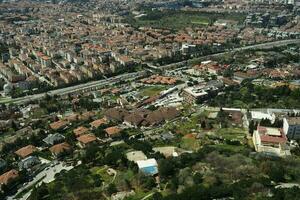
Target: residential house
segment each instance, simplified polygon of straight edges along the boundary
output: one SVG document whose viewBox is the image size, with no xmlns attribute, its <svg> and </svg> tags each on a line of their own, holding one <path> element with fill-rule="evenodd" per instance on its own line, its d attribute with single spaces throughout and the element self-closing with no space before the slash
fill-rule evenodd
<svg viewBox="0 0 300 200">
<path fill-rule="evenodd" d="M 64 142 L 59 144 L 54 145 L 51 147 L 49 149 L 52 154 L 53 155 L 57 157 L 58 156 L 65 153 L 69 153 L 72 150 L 70 145 L 68 143 Z"/>
<path fill-rule="evenodd" d="M 83 135 L 77 138 L 77 139 L 79 142 L 80 147 L 84 148 L 85 147 L 89 145 L 93 144 L 97 142 L 97 139 L 95 135 L 91 134 L 87 134 Z"/>
<path fill-rule="evenodd" d="M 53 130 L 60 130 L 66 127 L 68 123 L 67 122 L 63 120 L 59 120 L 59 121 L 54 122 L 50 124 L 50 128 Z"/>
<path fill-rule="evenodd" d="M 105 133 L 106 132 L 108 136 L 113 138 L 114 137 L 119 137 L 121 133 L 122 129 L 118 128 L 120 127 L 114 126 L 113 127 L 109 127 L 105 129 Z"/>
<path fill-rule="evenodd" d="M 134 112 L 124 117 L 124 122 L 126 125 L 136 127 L 140 125 L 144 119 L 144 116 L 143 115 L 139 113 Z"/>
<path fill-rule="evenodd" d="M 91 127 L 94 129 L 96 129 L 102 125 L 104 125 L 108 123 L 107 119 L 106 118 L 103 118 L 95 120 L 94 121 L 90 123 Z"/>
<path fill-rule="evenodd" d="M 5 173 L 0 176 L 0 183 L 1 189 L 3 185 L 8 185 L 12 183 L 18 179 L 19 177 L 19 172 L 17 170 L 13 169 Z"/>
<path fill-rule="evenodd" d="M 52 146 L 56 144 L 64 141 L 65 139 L 66 138 L 62 135 L 58 133 L 54 133 L 56 134 L 50 134 L 44 139 L 43 140 L 47 145 L 51 145 Z"/>
<path fill-rule="evenodd" d="M 22 158 L 25 158 L 31 155 L 38 150 L 35 146 L 31 145 L 27 145 L 27 146 L 21 148 L 15 152 L 15 154 Z"/>
<path fill-rule="evenodd" d="M 73 134 L 74 133 L 76 137 L 78 137 L 84 134 L 89 133 L 89 129 L 85 127 L 81 126 L 73 130 Z"/>
<path fill-rule="evenodd" d="M 34 156 L 30 156 L 28 157 L 27 157 L 20 161 L 18 164 L 19 169 L 21 170 L 34 171 L 41 163 L 41 162 L 38 157 Z"/>
<path fill-rule="evenodd" d="M 108 120 L 116 122 L 122 122 L 125 116 L 129 114 L 130 113 L 126 110 L 121 108 L 110 108 L 112 109 L 108 109 L 105 113 L 105 116 Z"/>
</svg>

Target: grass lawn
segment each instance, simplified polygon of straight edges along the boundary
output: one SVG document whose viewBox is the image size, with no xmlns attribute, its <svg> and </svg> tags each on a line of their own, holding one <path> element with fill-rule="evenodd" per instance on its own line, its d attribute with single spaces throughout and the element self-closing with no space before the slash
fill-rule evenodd
<svg viewBox="0 0 300 200">
<path fill-rule="evenodd" d="M 209 25 L 209 21 L 208 23 L 207 19 L 196 19 L 198 20 L 191 21 L 191 24 L 201 25 L 205 25 L 205 26 Z"/>
<path fill-rule="evenodd" d="M 141 88 L 140 95 L 145 96 L 149 96 L 149 97 L 157 95 L 162 91 L 167 89 L 167 87 L 165 86 L 148 86 L 146 87 L 142 89 Z"/>
<path fill-rule="evenodd" d="M 225 139 L 231 140 L 234 139 L 239 140 L 243 140 L 246 135 L 246 133 L 244 129 L 240 128 L 223 128 L 218 130 L 214 133 L 218 136 L 222 136 Z"/>
<path fill-rule="evenodd" d="M 180 147 L 187 150 L 191 150 L 195 151 L 199 149 L 201 147 L 200 143 L 197 139 L 193 138 L 182 138 L 180 143 Z"/>
<path fill-rule="evenodd" d="M 218 144 L 214 145 L 209 145 L 214 148 L 218 151 L 221 152 L 236 153 L 242 153 L 246 148 L 247 150 L 247 147 L 243 145 L 235 145 L 221 144 Z"/>
<path fill-rule="evenodd" d="M 197 132 L 201 130 L 199 127 L 199 117 L 197 116 L 193 116 L 188 119 L 189 120 L 183 121 L 178 121 L 175 128 L 176 131 L 182 134 L 189 134 L 193 132 Z"/>
<path fill-rule="evenodd" d="M 99 167 L 94 167 L 89 170 L 93 173 L 91 174 L 96 174 L 100 175 L 105 183 L 110 183 L 113 178 L 113 176 L 110 176 L 107 172 L 108 167 L 106 166 L 103 166 Z"/>
</svg>

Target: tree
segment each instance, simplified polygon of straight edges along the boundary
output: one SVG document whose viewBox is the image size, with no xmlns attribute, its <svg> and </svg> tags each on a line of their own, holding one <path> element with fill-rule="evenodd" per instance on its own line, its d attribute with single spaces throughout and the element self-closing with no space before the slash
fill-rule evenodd
<svg viewBox="0 0 300 200">
<path fill-rule="evenodd" d="M 255 128 L 255 124 L 253 120 L 251 120 L 249 124 L 249 132 L 252 136 L 253 135 Z"/>
<path fill-rule="evenodd" d="M 97 128 L 94 132 L 97 137 L 101 138 L 105 138 L 106 136 L 106 132 L 104 130 L 102 126 L 101 126 Z"/>
<path fill-rule="evenodd" d="M 285 174 L 285 170 L 283 166 L 280 162 L 279 160 L 278 162 L 272 161 L 266 161 L 261 163 L 260 167 L 262 171 L 263 172 L 268 175 L 270 179 L 276 182 L 280 182 L 285 180 L 284 176 Z"/>
<path fill-rule="evenodd" d="M 160 177 L 164 179 L 165 178 L 167 178 L 173 175 L 174 175 L 175 171 L 175 166 L 171 159 L 162 159 L 164 160 L 160 160 L 159 163 L 158 168 Z"/>
<path fill-rule="evenodd" d="M 133 140 L 132 142 L 131 140 L 131 145 L 133 149 L 142 151 L 146 154 L 153 152 L 152 147 L 152 146 L 149 142 L 145 141 Z"/>
<path fill-rule="evenodd" d="M 261 120 L 260 123 L 261 126 L 271 127 L 272 125 L 271 121 L 270 120 L 270 119 L 265 118 Z"/>
<path fill-rule="evenodd" d="M 106 189 L 107 193 L 111 196 L 113 194 L 117 192 L 117 189 L 115 184 L 114 183 L 110 183 Z"/>
<path fill-rule="evenodd" d="M 33 188 L 30 198 L 30 200 L 38 200 L 42 199 L 46 196 L 49 195 L 49 192 L 47 187 L 45 183 L 42 183 L 41 186 L 37 187 L 39 188 L 35 187 Z"/>
<path fill-rule="evenodd" d="M 201 173 L 198 172 L 194 174 L 193 179 L 195 184 L 201 184 L 203 181 L 203 177 Z"/>
<path fill-rule="evenodd" d="M 100 187 L 101 186 L 103 181 L 101 176 L 98 174 L 96 174 L 92 176 L 94 182 L 94 186 L 96 187 Z"/>
<path fill-rule="evenodd" d="M 139 176 L 139 183 L 141 183 L 143 187 L 147 190 L 151 190 L 152 188 L 156 186 L 156 184 L 154 178 L 150 176 L 146 176 L 146 175 L 140 173 Z"/>
<path fill-rule="evenodd" d="M 204 129 L 206 128 L 206 122 L 203 120 L 201 123 L 201 128 Z"/>
<path fill-rule="evenodd" d="M 152 197 L 153 200 L 162 200 L 163 198 L 162 194 L 158 192 L 155 192 Z"/>
</svg>

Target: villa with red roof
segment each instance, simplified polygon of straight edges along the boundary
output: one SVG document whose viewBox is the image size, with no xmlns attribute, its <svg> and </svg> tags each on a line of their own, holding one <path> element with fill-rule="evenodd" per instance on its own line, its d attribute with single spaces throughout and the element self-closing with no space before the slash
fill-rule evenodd
<svg viewBox="0 0 300 200">
<path fill-rule="evenodd" d="M 281 128 L 277 128 L 269 127 L 258 126 L 256 131 L 254 132 L 253 137 L 253 141 L 255 148 L 256 152 L 261 152 L 272 155 L 280 156 L 284 156 L 291 155 L 290 150 L 287 144 L 287 138 Z"/>
</svg>

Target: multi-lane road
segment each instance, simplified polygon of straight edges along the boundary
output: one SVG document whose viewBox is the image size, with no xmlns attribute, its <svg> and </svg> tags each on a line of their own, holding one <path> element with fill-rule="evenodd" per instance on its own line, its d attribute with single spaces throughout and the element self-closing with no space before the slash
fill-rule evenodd
<svg viewBox="0 0 300 200">
<path fill-rule="evenodd" d="M 156 66 L 149 64 L 148 65 L 149 68 L 159 70 L 163 70 L 172 69 L 186 65 L 187 65 L 194 62 L 199 60 L 203 60 L 224 55 L 229 52 L 232 53 L 247 50 L 254 49 L 270 49 L 276 47 L 285 46 L 291 44 L 300 44 L 300 39 L 292 39 L 288 40 L 283 40 L 258 44 L 247 46 L 240 47 L 231 49 L 223 52 L 213 54 L 200 57 L 198 57 L 183 61 L 166 65 L 162 66 Z"/>
<path fill-rule="evenodd" d="M 97 81 L 94 81 L 65 88 L 53 90 L 46 93 L 43 93 L 32 95 L 22 97 L 13 99 L 8 99 L 1 102 L 2 103 L 7 103 L 22 104 L 30 102 L 30 101 L 42 99 L 47 93 L 51 96 L 56 95 L 64 96 L 63 95 L 73 94 L 72 93 L 89 91 L 94 89 L 98 89 L 107 85 L 108 86 L 112 84 L 116 83 L 120 81 L 125 81 L 132 80 L 139 77 L 143 76 L 147 71 L 141 71 L 139 72 L 129 73 L 120 75 L 106 79 Z M 275 47 L 283 46 L 291 44 L 300 44 L 300 39 L 292 39 L 290 40 L 284 40 L 259 44 L 231 49 L 230 52 L 237 52 L 245 50 L 254 49 L 269 49 Z M 188 65 L 191 62 L 223 55 L 229 52 L 227 51 L 224 52 L 218 53 L 201 57 L 195 58 L 188 60 L 163 66 L 159 66 L 159 67 L 148 64 L 148 67 L 152 69 L 163 70 L 171 69 L 175 67 L 179 67 L 184 65 Z"/>
<path fill-rule="evenodd" d="M 7 99 L 7 100 L 2 102 L 2 103 L 6 103 L 23 104 L 31 101 L 38 100 L 44 98 L 46 94 L 47 94 L 51 96 L 57 95 L 62 96 L 74 93 L 84 91 L 82 92 L 94 90 L 117 83 L 120 81 L 127 81 L 135 79 L 142 76 L 147 72 L 145 71 L 141 71 L 139 72 L 129 73 L 120 75 L 105 79 L 86 83 L 64 88 L 58 89 L 43 93 L 31 95 L 26 96 L 13 99 Z"/>
</svg>

